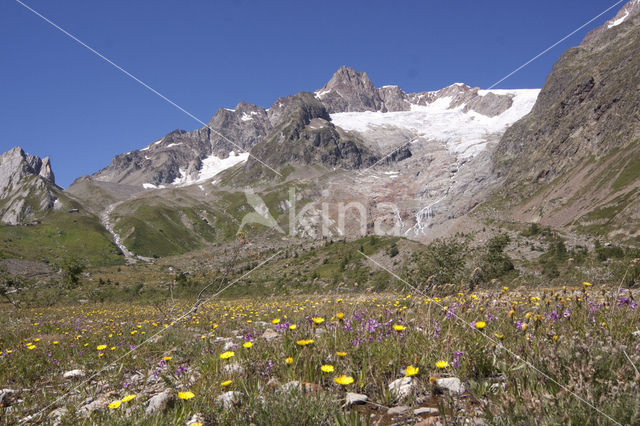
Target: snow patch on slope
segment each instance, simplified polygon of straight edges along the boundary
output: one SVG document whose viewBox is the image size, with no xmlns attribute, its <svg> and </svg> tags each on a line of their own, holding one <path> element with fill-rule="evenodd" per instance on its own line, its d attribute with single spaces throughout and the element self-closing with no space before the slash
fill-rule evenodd
<svg viewBox="0 0 640 426">
<path fill-rule="evenodd" d="M 625 11 L 625 14 L 621 17 L 609 23 L 607 28 L 609 29 L 613 27 L 617 26 L 623 23 L 629 16 L 629 11 Z"/>
<path fill-rule="evenodd" d="M 343 129 L 357 131 L 363 133 L 374 130 L 378 127 L 395 127 L 409 129 L 421 137 L 446 143 L 449 150 L 463 158 L 475 156 L 484 149 L 490 135 L 504 132 L 509 126 L 526 114 L 532 109 L 539 93 L 539 89 L 523 89 L 519 90 L 482 90 L 477 93 L 482 96 L 491 93 L 498 95 L 513 94 L 513 105 L 503 113 L 495 117 L 489 117 L 473 111 L 463 112 L 464 104 L 454 108 L 450 108 L 452 97 L 443 97 L 425 106 L 412 105 L 410 111 L 387 112 L 351 112 L 331 114 L 332 122 Z"/>
<path fill-rule="evenodd" d="M 213 177 L 225 170 L 247 160 L 250 153 L 245 153 L 237 154 L 233 151 L 231 151 L 227 158 L 222 158 L 212 155 L 202 160 L 202 166 L 198 173 L 198 177 L 194 179 L 189 175 L 187 174 L 186 170 L 180 169 L 181 176 L 175 179 L 173 183 L 175 185 L 188 185 L 204 181 Z"/>
</svg>

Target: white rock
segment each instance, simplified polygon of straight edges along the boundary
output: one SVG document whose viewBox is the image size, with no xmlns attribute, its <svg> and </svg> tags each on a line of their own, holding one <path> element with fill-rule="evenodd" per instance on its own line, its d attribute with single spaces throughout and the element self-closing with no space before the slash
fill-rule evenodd
<svg viewBox="0 0 640 426">
<path fill-rule="evenodd" d="M 222 405 L 226 409 L 230 408 L 239 400 L 242 395 L 242 393 L 235 391 L 229 391 L 222 394 L 215 399 L 215 402 Z"/>
<path fill-rule="evenodd" d="M 50 412 L 48 416 L 52 421 L 53 426 L 54 425 L 58 425 L 62 424 L 62 420 L 68 413 L 68 409 L 65 407 L 60 407 Z"/>
<path fill-rule="evenodd" d="M 356 404 L 361 404 L 366 403 L 367 399 L 368 401 L 368 396 L 363 394 L 355 393 L 351 392 L 347 392 L 345 399 L 345 403 L 344 405 L 345 407 L 349 407 Z"/>
<path fill-rule="evenodd" d="M 387 414 L 390 415 L 400 415 L 408 413 L 410 411 L 410 407 L 406 406 L 396 406 L 398 407 L 393 407 L 388 409 Z"/>
<path fill-rule="evenodd" d="M 186 423 L 186 425 L 189 426 L 195 423 L 200 424 L 204 424 L 204 418 L 202 414 L 200 413 L 195 413 Z"/>
<path fill-rule="evenodd" d="M 436 408 L 430 407 L 419 407 L 419 408 L 413 410 L 415 416 L 427 414 L 428 415 L 438 415 L 440 411 Z"/>
<path fill-rule="evenodd" d="M 394 381 L 390 383 L 388 388 L 393 393 L 394 397 L 399 399 L 407 397 L 411 392 L 414 386 L 413 381 L 411 377 L 404 377 Z"/>
<path fill-rule="evenodd" d="M 73 370 L 68 371 L 64 373 L 63 374 L 63 378 L 69 378 L 84 377 L 86 373 L 85 372 L 84 370 L 79 369 L 75 369 Z"/>
<path fill-rule="evenodd" d="M 266 329 L 262 335 L 261 337 L 266 340 L 269 341 L 277 338 L 281 336 L 275 331 L 271 329 Z"/>
<path fill-rule="evenodd" d="M 167 406 L 172 399 L 172 393 L 168 390 L 167 390 L 155 395 L 148 400 L 146 404 L 145 412 L 147 415 L 152 414 L 159 411 L 163 411 Z"/>
<path fill-rule="evenodd" d="M 284 392 L 290 392 L 294 390 L 302 390 L 302 387 L 301 382 L 297 381 L 291 381 L 281 386 L 281 390 Z"/>
<path fill-rule="evenodd" d="M 223 369 L 226 373 L 231 374 L 243 374 L 244 370 L 244 368 L 238 363 L 231 363 L 224 366 Z"/>
<path fill-rule="evenodd" d="M 460 380 L 459 378 L 455 377 L 449 377 L 447 378 L 440 378 L 436 380 L 436 386 L 441 390 L 446 390 L 450 392 L 450 393 L 459 394 L 463 393 L 465 390 L 464 384 Z"/>
</svg>

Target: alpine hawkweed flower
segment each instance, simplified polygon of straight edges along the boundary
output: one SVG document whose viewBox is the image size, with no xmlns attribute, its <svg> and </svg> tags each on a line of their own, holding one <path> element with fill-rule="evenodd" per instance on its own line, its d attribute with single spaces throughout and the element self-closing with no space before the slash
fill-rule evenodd
<svg viewBox="0 0 640 426">
<path fill-rule="evenodd" d="M 321 368 L 322 371 L 326 373 L 330 373 L 334 371 L 334 366 L 330 365 L 322 365 Z"/>
<path fill-rule="evenodd" d="M 138 395 L 132 394 L 131 394 L 122 398 L 121 402 L 128 402 L 134 399 Z"/>
<path fill-rule="evenodd" d="M 435 364 L 436 367 L 442 369 L 450 367 L 448 362 L 444 360 L 439 360 L 441 361 L 437 361 Z"/>
<path fill-rule="evenodd" d="M 405 369 L 405 376 L 412 376 L 417 375 L 419 371 L 419 367 L 415 367 L 411 365 Z"/>
<path fill-rule="evenodd" d="M 483 321 L 479 321 L 475 323 L 475 327 L 478 329 L 483 329 L 486 325 L 487 324 Z"/>
<path fill-rule="evenodd" d="M 397 331 L 402 331 L 406 329 L 406 327 L 402 325 L 398 324 L 394 324 L 396 325 L 393 325 L 393 329 Z"/>
<path fill-rule="evenodd" d="M 324 318 L 320 317 L 313 317 L 312 320 L 316 325 L 323 323 L 325 321 Z"/>
<path fill-rule="evenodd" d="M 220 353 L 220 358 L 223 359 L 228 359 L 236 355 L 235 354 L 233 351 L 227 351 L 221 354 Z"/>
<path fill-rule="evenodd" d="M 193 392 L 187 391 L 185 392 L 179 392 L 178 394 L 178 398 L 185 400 L 188 400 L 196 396 L 195 395 Z"/>
<path fill-rule="evenodd" d="M 112 409 L 116 409 L 119 408 L 122 402 L 121 400 L 118 400 L 114 401 L 109 404 L 108 403 L 108 408 Z"/>
<path fill-rule="evenodd" d="M 341 385 L 345 386 L 353 383 L 354 381 L 353 377 L 344 375 L 337 377 L 334 378 L 334 382 L 335 382 Z"/>
<path fill-rule="evenodd" d="M 228 386 L 232 384 L 232 380 L 227 380 L 220 383 L 220 385 L 224 387 Z"/>
<path fill-rule="evenodd" d="M 252 347 L 253 345 L 253 343 L 249 341 L 248 341 L 243 344 L 244 349 L 245 348 L 247 348 L 247 349 Z"/>
</svg>

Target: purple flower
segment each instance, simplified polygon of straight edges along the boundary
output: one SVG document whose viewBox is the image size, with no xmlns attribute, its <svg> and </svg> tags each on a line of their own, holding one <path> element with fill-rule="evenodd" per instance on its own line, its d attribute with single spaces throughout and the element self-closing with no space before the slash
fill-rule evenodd
<svg viewBox="0 0 640 426">
<path fill-rule="evenodd" d="M 452 365 L 454 367 L 458 367 L 460 364 L 459 360 L 464 354 L 464 352 L 455 352 L 454 355 L 454 359 Z"/>
<path fill-rule="evenodd" d="M 188 368 L 181 366 L 177 368 L 175 373 L 177 377 L 181 375 L 187 371 L 187 369 Z"/>
<path fill-rule="evenodd" d="M 570 310 L 569 312 L 569 308 L 566 308 L 565 312 L 563 313 L 563 317 L 566 319 L 570 319 L 571 315 Z"/>
</svg>

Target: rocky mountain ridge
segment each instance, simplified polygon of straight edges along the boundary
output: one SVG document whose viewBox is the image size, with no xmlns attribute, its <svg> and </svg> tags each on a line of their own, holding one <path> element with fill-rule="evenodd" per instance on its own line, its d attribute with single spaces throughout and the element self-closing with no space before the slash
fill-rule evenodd
<svg viewBox="0 0 640 426">
<path fill-rule="evenodd" d="M 531 113 L 508 129 L 498 145 L 494 158 L 494 171 L 504 181 L 501 192 L 507 201 L 507 208 L 516 220 L 537 221 L 560 227 L 570 226 L 609 238 L 619 236 L 626 240 L 640 238 L 640 203 L 638 195 L 640 186 L 640 2 L 633 0 L 624 6 L 616 17 L 588 34 L 581 44 L 565 52 L 554 66 Z"/>
<path fill-rule="evenodd" d="M 18 146 L 0 155 L 0 222 L 16 224 L 34 219 L 40 213 L 54 207 L 58 192 L 62 190 L 56 184 L 49 157 L 42 159 L 36 156 L 27 154 Z"/>
</svg>

